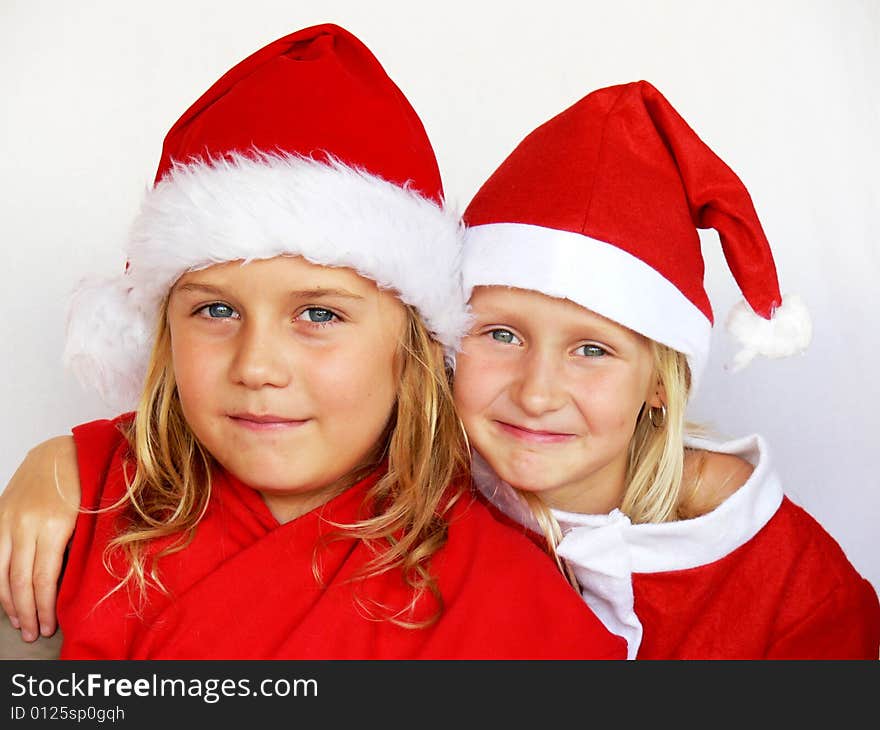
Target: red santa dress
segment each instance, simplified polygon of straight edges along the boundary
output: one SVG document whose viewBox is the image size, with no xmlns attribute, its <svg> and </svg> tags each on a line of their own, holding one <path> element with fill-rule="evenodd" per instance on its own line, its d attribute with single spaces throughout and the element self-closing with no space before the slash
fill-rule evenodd
<svg viewBox="0 0 880 730">
<path fill-rule="evenodd" d="M 375 555 L 363 541 L 348 538 L 331 542 L 316 550 L 323 537 L 335 530 L 331 523 L 356 521 L 366 491 L 381 474 L 377 472 L 320 507 L 288 523 L 279 524 L 256 491 L 222 471 L 215 476 L 211 500 L 192 541 L 184 549 L 161 558 L 158 565 L 167 593 L 150 586 L 140 610 L 125 589 L 110 593 L 117 583 L 101 559 L 109 540 L 116 534 L 119 511 L 82 512 L 77 521 L 59 594 L 58 615 L 63 637 L 61 659 L 625 659 L 625 642 L 608 631 L 557 572 L 552 563 L 526 536 L 497 520 L 483 502 L 473 495 L 457 500 L 449 517 L 448 541 L 430 562 L 445 604 L 440 620 L 425 628 L 406 628 L 370 616 L 360 601 L 376 601 L 392 607 L 405 606 L 411 596 L 397 570 L 361 582 L 349 580 Z M 123 419 L 96 421 L 74 428 L 84 508 L 93 509 L 114 503 L 124 492 L 123 464 L 128 446 L 118 427 Z M 435 604 L 427 600 L 416 605 L 415 616 L 428 616 Z M 316 557 L 322 581 L 312 572 Z M 157 550 L 167 543 L 160 540 L 151 548 Z"/>
<path fill-rule="evenodd" d="M 611 631 L 627 639 L 629 659 L 877 659 L 880 654 L 880 603 L 874 587 L 856 571 L 837 542 L 815 519 L 783 493 L 779 477 L 772 471 L 765 439 L 754 435 L 724 443 L 694 438 L 685 439 L 688 447 L 738 455 L 755 467 L 747 482 L 713 511 L 693 519 L 657 524 L 634 524 L 618 509 L 602 516 L 553 511 L 564 533 L 557 551 L 575 571 L 584 598 Z M 537 523 L 516 493 L 477 456 L 474 475 L 481 491 L 506 515 L 537 532 Z"/>
</svg>

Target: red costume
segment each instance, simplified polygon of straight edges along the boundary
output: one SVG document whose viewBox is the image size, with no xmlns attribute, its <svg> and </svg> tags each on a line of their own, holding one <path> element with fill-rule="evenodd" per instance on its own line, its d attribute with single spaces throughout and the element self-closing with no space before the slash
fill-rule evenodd
<svg viewBox="0 0 880 730">
<path fill-rule="evenodd" d="M 426 628 L 409 629 L 369 617 L 357 602 L 358 596 L 404 607 L 411 595 L 396 570 L 360 583 L 349 581 L 374 555 L 362 541 L 346 538 L 314 551 L 320 537 L 334 531 L 329 522 L 355 522 L 365 492 L 380 475 L 375 473 L 316 510 L 286 524 L 278 524 L 258 493 L 224 472 L 215 476 L 211 502 L 187 548 L 159 559 L 160 577 L 169 591 L 168 595 L 151 586 L 138 616 L 125 589 L 99 600 L 118 583 L 103 565 L 102 552 L 115 533 L 119 511 L 79 514 L 58 600 L 58 618 L 64 637 L 61 659 L 564 659 L 625 658 L 625 642 L 608 631 L 559 574 L 550 560 L 523 535 L 497 521 L 483 503 L 471 496 L 456 502 L 449 516 L 448 543 L 431 559 L 430 570 L 437 580 L 445 607 L 440 620 Z M 123 462 L 128 446 L 115 421 L 99 420 L 74 428 L 84 508 L 107 506 L 124 494 Z M 417 606 L 416 615 L 428 615 L 434 604 L 426 599 Z M 317 558 L 324 584 L 314 578 L 313 559 Z"/>
<path fill-rule="evenodd" d="M 663 523 L 632 524 L 619 509 L 599 516 L 553 510 L 564 535 L 557 549 L 580 581 L 583 597 L 611 631 L 627 638 L 629 659 L 877 659 L 880 652 L 880 602 L 873 586 L 856 571 L 835 539 L 810 515 L 784 495 L 780 481 L 771 469 L 766 442 L 755 434 L 726 444 L 695 438 L 686 439 L 687 446 L 741 456 L 755 467 L 746 483 L 711 512 L 692 519 Z M 478 457 L 475 461 L 475 478 L 481 490 L 508 516 L 538 532 L 537 523 L 515 492 Z"/>
</svg>

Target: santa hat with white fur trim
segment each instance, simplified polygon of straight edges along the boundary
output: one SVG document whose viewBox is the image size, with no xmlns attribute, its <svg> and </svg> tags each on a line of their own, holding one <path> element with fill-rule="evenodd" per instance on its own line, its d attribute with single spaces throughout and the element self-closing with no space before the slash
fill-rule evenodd
<svg viewBox="0 0 880 730">
<path fill-rule="evenodd" d="M 463 265 L 465 296 L 477 285 L 500 285 L 534 290 L 570 300 L 687 355 L 695 388 L 708 356 L 713 314 L 703 283 L 704 266 L 697 228 L 716 229 L 729 267 L 746 300 L 733 309 L 727 326 L 743 346 L 734 367 L 743 367 L 757 354 L 778 358 L 803 351 L 811 339 L 810 317 L 798 296 L 781 297 L 772 253 L 746 188 L 733 171 L 709 149 L 657 89 L 645 80 L 596 90 L 529 134 L 483 185 L 465 211 L 466 232 Z"/>
<path fill-rule="evenodd" d="M 147 193 L 127 243 L 125 271 L 110 280 L 84 281 L 74 293 L 69 316 L 65 361 L 83 381 L 97 388 L 112 406 L 125 409 L 135 406 L 143 382 L 160 304 L 180 274 L 231 260 L 265 259 L 284 254 L 299 255 L 317 264 L 352 268 L 417 309 L 435 338 L 453 351 L 467 322 L 459 275 L 462 224 L 457 216 L 444 209 L 442 184 L 435 155 L 418 115 L 367 47 L 345 29 L 329 24 L 304 29 L 275 41 L 240 62 L 218 80 L 180 118 L 166 136 L 154 186 Z"/>
</svg>

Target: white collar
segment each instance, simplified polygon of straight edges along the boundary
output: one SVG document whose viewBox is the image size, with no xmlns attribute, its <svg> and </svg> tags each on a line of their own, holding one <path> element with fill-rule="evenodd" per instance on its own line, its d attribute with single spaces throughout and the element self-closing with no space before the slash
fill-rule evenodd
<svg viewBox="0 0 880 730">
<path fill-rule="evenodd" d="M 583 527 L 596 529 L 612 524 L 626 523 L 625 537 L 631 554 L 634 572 L 657 572 L 690 568 L 714 562 L 750 540 L 770 519 L 782 502 L 783 490 L 777 475 L 772 470 L 767 444 L 761 435 L 755 434 L 723 443 L 696 437 L 685 437 L 686 447 L 737 455 L 751 463 L 754 469 L 748 480 L 719 506 L 707 514 L 691 519 L 664 523 L 631 525 L 626 516 L 616 510 L 606 514 L 584 514 L 552 510 L 560 525 L 564 536 L 573 529 Z M 482 457 L 475 453 L 473 460 L 474 480 L 480 491 L 502 511 L 517 522 L 540 534 L 540 529 L 528 506 L 516 491 L 497 477 Z"/>
<path fill-rule="evenodd" d="M 766 442 L 761 436 L 755 434 L 721 444 L 704 438 L 687 437 L 684 444 L 688 447 L 736 455 L 750 462 L 754 469 L 748 480 L 714 510 L 698 517 L 674 522 L 628 525 L 626 532 L 626 542 L 630 550 L 633 572 L 644 573 L 688 569 L 716 561 L 752 539 L 776 512 L 782 500 L 783 490 L 777 475 L 772 471 Z M 553 510 L 564 534 L 579 526 L 598 527 L 603 523 L 594 516 Z M 608 520 L 613 514 L 597 516 Z"/>
<path fill-rule="evenodd" d="M 556 550 L 576 574 L 583 598 L 609 630 L 624 637 L 628 645 L 628 659 L 634 659 L 641 643 L 642 626 L 633 609 L 632 574 L 688 569 L 716 561 L 747 542 L 766 524 L 781 504 L 783 493 L 780 481 L 771 468 L 767 445 L 758 434 L 723 443 L 717 443 L 704 438 L 686 437 L 685 446 L 740 456 L 751 463 L 754 469 L 746 483 L 712 511 L 696 518 L 667 523 L 634 525 L 618 508 L 607 514 L 584 514 L 551 510 L 561 526 L 563 537 Z M 538 523 L 522 497 L 509 485 L 498 478 L 484 460 L 475 452 L 473 460 L 474 481 L 481 492 L 509 517 L 540 534 Z"/>
</svg>

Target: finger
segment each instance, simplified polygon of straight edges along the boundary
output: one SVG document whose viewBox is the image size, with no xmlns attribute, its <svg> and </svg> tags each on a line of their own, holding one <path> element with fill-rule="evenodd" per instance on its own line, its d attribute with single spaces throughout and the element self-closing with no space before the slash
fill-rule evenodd
<svg viewBox="0 0 880 730">
<path fill-rule="evenodd" d="M 33 572 L 33 579 L 35 602 L 40 632 L 42 636 L 48 637 L 55 633 L 57 622 L 55 610 L 57 597 L 58 583 L 61 574 L 64 552 L 67 542 L 66 537 L 59 535 L 59 530 L 49 525 L 48 530 L 37 541 Z"/>
<path fill-rule="evenodd" d="M 36 545 L 36 541 L 31 537 L 30 539 L 13 540 L 13 548 L 9 572 L 10 583 L 14 608 L 21 627 L 22 638 L 26 641 L 34 641 L 38 635 L 38 623 L 35 605 L 33 582 L 33 569 Z"/>
<path fill-rule="evenodd" d="M 0 606 L 7 615 L 13 627 L 20 628 L 20 624 L 18 618 L 12 598 L 11 588 L 9 578 L 9 569 L 12 550 L 12 543 L 7 531 L 3 530 L 0 534 Z"/>
</svg>

